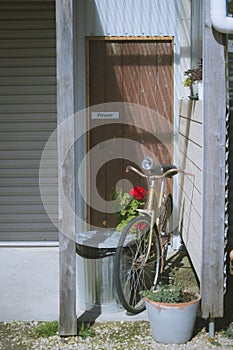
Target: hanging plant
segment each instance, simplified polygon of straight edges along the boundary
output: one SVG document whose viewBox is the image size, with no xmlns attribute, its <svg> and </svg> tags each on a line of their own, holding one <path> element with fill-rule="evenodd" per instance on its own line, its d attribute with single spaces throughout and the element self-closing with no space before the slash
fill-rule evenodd
<svg viewBox="0 0 233 350">
<path fill-rule="evenodd" d="M 186 86 L 190 88 L 190 93 L 191 97 L 198 98 L 198 96 L 197 92 L 194 91 L 194 83 L 202 80 L 202 59 L 199 59 L 198 63 L 192 68 L 184 72 L 184 76 L 186 77 L 184 81 L 184 86 Z"/>
</svg>

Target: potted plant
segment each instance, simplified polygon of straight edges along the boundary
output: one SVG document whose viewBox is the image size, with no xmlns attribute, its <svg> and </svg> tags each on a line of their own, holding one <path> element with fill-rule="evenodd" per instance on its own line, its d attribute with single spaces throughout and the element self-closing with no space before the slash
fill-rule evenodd
<svg viewBox="0 0 233 350">
<path fill-rule="evenodd" d="M 198 293 L 182 289 L 181 287 L 169 285 L 161 285 L 160 283 L 155 291 L 149 290 L 142 292 L 145 302 L 152 333 L 155 340 L 161 343 L 169 344 L 174 343 L 181 344 L 179 343 L 184 343 L 191 339 L 193 333 L 197 312 L 201 297 Z"/>
<path fill-rule="evenodd" d="M 192 99 L 203 99 L 203 95 L 202 78 L 202 59 L 199 59 L 197 65 L 190 69 L 184 72 L 185 77 L 186 77 L 184 81 L 184 86 L 185 86 L 189 87 L 190 91 L 190 96 L 188 96 Z"/>
</svg>

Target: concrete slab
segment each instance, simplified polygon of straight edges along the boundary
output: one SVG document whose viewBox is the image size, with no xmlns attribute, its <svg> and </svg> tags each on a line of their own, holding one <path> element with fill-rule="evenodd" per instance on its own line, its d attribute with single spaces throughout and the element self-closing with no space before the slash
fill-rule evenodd
<svg viewBox="0 0 233 350">
<path fill-rule="evenodd" d="M 102 313 L 98 311 L 100 310 L 92 311 L 88 311 L 82 312 L 84 311 L 79 310 L 77 314 L 78 322 L 91 322 L 89 323 L 96 322 L 105 322 L 116 321 L 114 322 L 120 321 L 118 322 L 125 321 L 131 322 L 136 321 L 148 321 L 148 317 L 147 312 L 146 310 L 138 314 L 134 315 L 130 315 L 124 310 L 119 312 L 109 313 Z"/>
</svg>

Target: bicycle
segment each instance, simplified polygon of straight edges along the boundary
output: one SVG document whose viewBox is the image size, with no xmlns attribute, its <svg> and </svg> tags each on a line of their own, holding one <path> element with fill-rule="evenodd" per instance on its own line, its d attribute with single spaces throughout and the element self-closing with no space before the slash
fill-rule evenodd
<svg viewBox="0 0 233 350">
<path fill-rule="evenodd" d="M 184 173 L 184 171 L 171 164 L 164 164 L 155 166 L 153 161 L 149 156 L 143 160 L 142 165 L 143 169 L 149 171 L 148 175 L 131 166 L 126 167 L 126 172 L 132 171 L 141 177 L 146 179 L 148 183 L 148 196 L 144 209 L 138 209 L 139 215 L 131 220 L 124 228 L 122 232 L 116 249 L 114 270 L 115 272 L 115 282 L 117 294 L 122 305 L 128 312 L 135 314 L 139 313 L 145 309 L 145 305 L 140 291 L 150 289 L 155 290 L 158 279 L 162 272 L 167 253 L 168 247 L 172 239 L 172 219 L 173 203 L 171 193 L 165 194 L 165 184 L 167 180 L 180 172 Z M 155 188 L 155 182 L 161 179 L 157 208 L 155 204 L 156 191 Z"/>
</svg>

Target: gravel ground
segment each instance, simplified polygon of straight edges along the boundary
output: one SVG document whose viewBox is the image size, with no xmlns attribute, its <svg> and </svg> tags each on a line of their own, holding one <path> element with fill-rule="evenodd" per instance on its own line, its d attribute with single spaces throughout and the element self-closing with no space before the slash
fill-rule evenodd
<svg viewBox="0 0 233 350">
<path fill-rule="evenodd" d="M 151 335 L 149 323 L 146 321 L 126 322 L 117 322 L 97 323 L 91 327 L 95 334 L 86 338 L 78 337 L 59 337 L 58 335 L 46 338 L 36 336 L 36 328 L 42 323 L 36 322 L 0 322 L 0 349 L 7 350 L 29 350 L 33 349 L 40 350 L 53 350 L 57 349 L 62 350 L 79 349 L 77 350 L 100 349 L 104 350 L 109 349 L 123 349 L 127 350 L 134 349 L 148 350 L 153 349 L 167 349 L 171 350 L 180 349 L 185 350 L 196 349 L 200 350 L 211 349 L 233 349 L 233 323 L 229 326 L 230 334 L 226 335 L 223 331 L 216 332 L 216 336 L 214 340 L 210 341 L 208 334 L 201 323 L 197 326 L 193 338 L 185 344 L 166 344 L 160 344 L 153 340 Z"/>
</svg>

